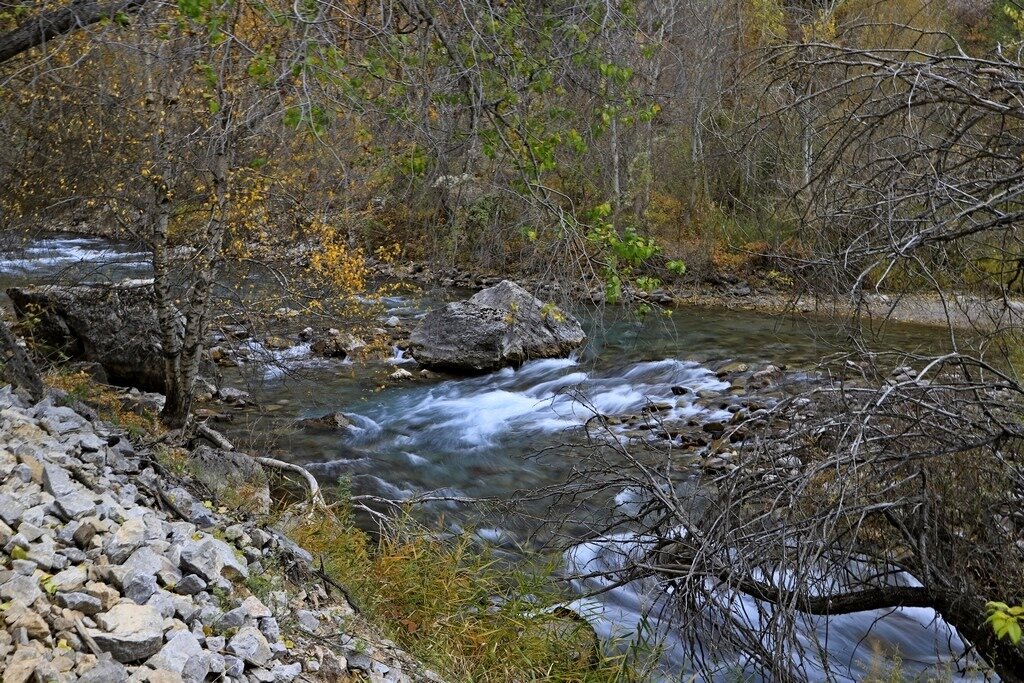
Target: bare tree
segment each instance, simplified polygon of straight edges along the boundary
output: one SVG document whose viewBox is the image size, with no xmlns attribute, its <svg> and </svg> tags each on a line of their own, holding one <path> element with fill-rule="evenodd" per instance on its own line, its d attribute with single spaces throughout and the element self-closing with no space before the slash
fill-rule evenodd
<svg viewBox="0 0 1024 683">
<path fill-rule="evenodd" d="M 612 584 L 647 578 L 671 596 L 679 628 L 693 640 L 746 652 L 757 670 L 777 681 L 811 677 L 801 662 L 807 651 L 796 635 L 810 615 L 830 616 L 883 608 L 932 607 L 1004 681 L 1024 681 L 1024 648 L 997 637 L 986 620 L 987 600 L 1024 600 L 1024 385 L 1021 381 L 1019 275 L 1024 155 L 1024 70 L 1017 52 L 980 57 L 967 54 L 949 37 L 920 32 L 906 47 L 861 50 L 849 34 L 830 41 L 785 46 L 772 51 L 765 95 L 775 106 L 758 131 L 769 130 L 795 115 L 813 129 L 814 162 L 804 177 L 806 140 L 780 149 L 793 155 L 796 191 L 793 201 L 813 257 L 790 263 L 811 291 L 853 307 L 848 325 L 855 350 L 824 362 L 813 388 L 753 414 L 739 414 L 699 457 L 670 448 L 616 449 L 573 484 L 573 495 L 602 494 L 612 487 L 630 489 L 639 503 L 613 507 L 619 516 L 598 532 L 629 531 L 639 547 L 614 570 L 600 572 Z M 932 352 L 920 348 L 881 353 L 872 335 L 895 306 L 917 306 L 948 326 L 948 340 Z M 749 595 L 766 607 L 754 623 L 735 619 L 729 595 Z M 791 84 L 811 73 L 809 88 L 793 98 Z"/>
</svg>

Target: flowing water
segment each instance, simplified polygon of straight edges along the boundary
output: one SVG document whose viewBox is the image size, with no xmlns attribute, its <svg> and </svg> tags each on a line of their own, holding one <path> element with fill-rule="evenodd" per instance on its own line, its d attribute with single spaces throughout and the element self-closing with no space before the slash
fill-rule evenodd
<svg viewBox="0 0 1024 683">
<path fill-rule="evenodd" d="M 582 312 L 591 340 L 585 352 L 573 359 L 535 361 L 475 378 L 417 379 L 395 384 L 384 379 L 399 366 L 417 371 L 409 359 L 397 349 L 391 359 L 357 364 L 313 358 L 307 343 L 279 352 L 250 341 L 252 363 L 241 371 L 225 370 L 224 381 L 248 386 L 260 408 L 243 412 L 231 428 L 231 437 L 262 444 L 311 470 L 325 484 L 346 480 L 354 493 L 402 499 L 431 493 L 450 498 L 472 497 L 502 501 L 536 492 L 567 477 L 584 453 L 580 429 L 597 412 L 609 416 L 636 414 L 652 403 L 666 407 L 662 418 L 721 419 L 728 414 L 694 399 L 695 391 L 727 388 L 707 366 L 722 360 L 810 368 L 828 354 L 848 346 L 845 331 L 817 320 L 796 320 L 760 314 L 680 308 L 669 317 L 651 316 L 643 322 L 607 310 L 600 316 Z M 954 671 L 964 643 L 931 609 L 899 609 L 806 620 L 799 639 L 807 645 L 804 673 L 811 681 L 833 676 L 836 680 L 861 681 L 879 660 L 899 654 L 905 674 L 948 672 L 946 678 L 968 679 Z M 48 236 L 5 251 L 0 241 L 0 287 L 57 278 L 102 280 L 143 276 L 149 269 L 140 250 L 92 238 Z M 663 643 L 664 680 L 676 680 L 702 655 L 701 646 L 682 642 L 667 622 L 647 621 L 644 616 L 659 613 L 667 598 L 663 590 L 635 582 L 576 605 L 609 641 L 645 631 Z M 590 571 L 613 568 L 638 540 L 625 535 L 583 542 L 565 555 L 568 567 Z M 382 320 L 395 315 L 408 327 L 431 306 L 465 292 L 437 292 L 421 296 L 391 296 L 376 300 Z M 524 518 L 492 514 L 481 519 L 480 538 L 512 548 L 530 529 Z M 932 330 L 899 326 L 878 343 L 906 350 L 934 346 L 939 336 Z M 345 413 L 353 427 L 341 433 L 297 428 L 296 420 L 337 411 Z M 755 625 L 764 617 L 764 607 L 747 597 L 723 596 L 738 619 Z M 719 679 L 734 680 L 750 670 L 741 654 L 726 656 Z M 451 520 L 466 520 L 463 508 L 450 501 L 434 503 L 429 513 Z M 811 643 L 827 643 L 823 657 Z"/>
</svg>

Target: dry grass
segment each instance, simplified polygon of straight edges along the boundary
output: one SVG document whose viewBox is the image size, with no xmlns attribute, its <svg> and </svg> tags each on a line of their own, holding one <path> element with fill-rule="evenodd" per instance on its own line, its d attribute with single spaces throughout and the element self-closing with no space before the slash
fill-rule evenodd
<svg viewBox="0 0 1024 683">
<path fill-rule="evenodd" d="M 340 503 L 328 514 L 301 523 L 289 532 L 298 543 L 323 559 L 325 570 L 348 587 L 357 603 L 390 638 L 453 681 L 500 682 L 538 680 L 580 682 L 631 681 L 640 678 L 626 657 L 612 658 L 602 654 L 590 627 L 557 611 L 557 606 L 567 598 L 553 587 L 552 566 L 510 566 L 475 546 L 467 535 L 442 540 L 411 523 L 403 523 L 376 541 L 355 526 Z"/>
<path fill-rule="evenodd" d="M 126 403 L 115 388 L 99 383 L 85 372 L 70 372 L 55 370 L 44 375 L 43 380 L 48 387 L 61 390 L 95 409 L 101 418 L 124 429 L 134 436 L 149 434 L 160 434 L 164 431 L 157 414 Z"/>
</svg>

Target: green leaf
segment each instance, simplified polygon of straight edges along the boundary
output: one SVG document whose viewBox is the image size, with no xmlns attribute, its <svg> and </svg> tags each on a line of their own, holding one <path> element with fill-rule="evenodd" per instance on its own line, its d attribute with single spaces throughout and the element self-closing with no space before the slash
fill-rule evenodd
<svg viewBox="0 0 1024 683">
<path fill-rule="evenodd" d="M 295 128 L 300 124 L 302 116 L 300 108 L 296 107 L 291 107 L 285 111 L 283 119 L 284 126 Z"/>
<path fill-rule="evenodd" d="M 1007 631 L 1007 634 L 1009 638 L 1014 645 L 1019 645 L 1022 635 L 1022 631 L 1020 623 L 1013 619 L 1009 624 Z"/>
</svg>

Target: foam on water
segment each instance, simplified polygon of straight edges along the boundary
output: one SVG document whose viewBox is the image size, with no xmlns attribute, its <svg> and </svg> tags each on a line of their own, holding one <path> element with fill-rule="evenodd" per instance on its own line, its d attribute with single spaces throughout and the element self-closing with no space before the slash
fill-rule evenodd
<svg viewBox="0 0 1024 683">
<path fill-rule="evenodd" d="M 76 266 L 88 266 L 90 271 L 110 267 L 120 272 L 133 272 L 149 268 L 149 252 L 119 248 L 100 238 L 77 237 L 73 238 L 45 238 L 34 241 L 28 246 L 5 254 L 0 261 L 0 273 L 45 276 Z"/>
<path fill-rule="evenodd" d="M 273 349 L 258 341 L 250 339 L 245 341 L 240 347 L 246 351 L 249 360 L 261 368 L 264 380 L 273 380 L 300 369 L 326 364 L 327 361 L 312 356 L 311 343 L 301 343 L 286 349 Z"/>
<path fill-rule="evenodd" d="M 671 359 L 633 364 L 619 370 L 600 373 L 583 369 L 575 359 L 548 359 L 528 362 L 518 369 L 507 368 L 485 376 L 448 381 L 428 387 L 404 389 L 400 395 L 364 414 L 394 436 L 396 444 L 414 449 L 421 444 L 444 444 L 450 448 L 473 451 L 493 448 L 509 438 L 521 439 L 530 434 L 552 434 L 581 426 L 597 414 L 608 416 L 634 415 L 653 403 L 668 407 L 660 413 L 666 419 L 704 414 L 707 419 L 721 419 L 726 413 L 703 409 L 693 403 L 693 393 L 705 389 L 726 389 L 728 385 L 718 380 L 709 370 L 691 362 Z M 690 390 L 687 395 L 675 396 L 672 389 L 681 386 Z"/>
</svg>

